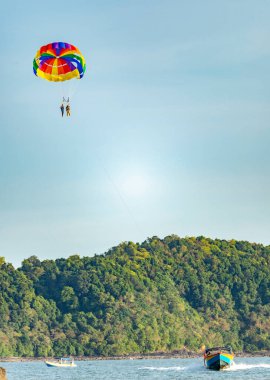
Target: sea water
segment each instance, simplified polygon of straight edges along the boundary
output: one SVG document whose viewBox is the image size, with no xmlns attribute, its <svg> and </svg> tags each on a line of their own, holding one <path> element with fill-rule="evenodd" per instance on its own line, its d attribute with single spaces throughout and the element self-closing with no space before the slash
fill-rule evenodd
<svg viewBox="0 0 270 380">
<path fill-rule="evenodd" d="M 217 372 L 205 369 L 203 365 L 203 359 L 163 359 L 121 360 L 83 361 L 77 361 L 77 367 L 73 368 L 49 368 L 42 362 L 23 362 L 13 363 L 2 362 L 0 366 L 6 369 L 8 380 L 90 380 L 132 380 L 147 379 L 152 380 L 168 379 L 173 380 L 192 379 L 196 380 L 205 379 L 209 380 L 216 379 L 226 380 L 237 379 L 251 380 L 258 379 L 270 379 L 270 358 L 266 357 L 258 357 L 254 358 L 236 358 L 233 366 L 229 369 Z"/>
</svg>

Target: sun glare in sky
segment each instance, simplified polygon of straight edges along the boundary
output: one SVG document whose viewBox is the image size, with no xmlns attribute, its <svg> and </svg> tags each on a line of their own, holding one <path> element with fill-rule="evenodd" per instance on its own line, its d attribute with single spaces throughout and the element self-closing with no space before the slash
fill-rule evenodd
<svg viewBox="0 0 270 380">
<path fill-rule="evenodd" d="M 127 174 L 121 177 L 118 181 L 118 185 L 119 189 L 124 197 L 135 198 L 139 198 L 147 196 L 150 193 L 151 189 L 151 179 L 145 173 L 141 172 L 142 173 L 133 173 Z"/>
</svg>

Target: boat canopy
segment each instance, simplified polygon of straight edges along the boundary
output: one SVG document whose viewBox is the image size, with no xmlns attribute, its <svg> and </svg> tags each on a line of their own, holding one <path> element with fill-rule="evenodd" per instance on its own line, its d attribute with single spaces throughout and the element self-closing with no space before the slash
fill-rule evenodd
<svg viewBox="0 0 270 380">
<path fill-rule="evenodd" d="M 205 353 L 211 352 L 214 351 L 225 351 L 229 353 L 232 353 L 232 348 L 229 346 L 216 346 L 218 347 L 207 348 L 205 349 Z"/>
</svg>

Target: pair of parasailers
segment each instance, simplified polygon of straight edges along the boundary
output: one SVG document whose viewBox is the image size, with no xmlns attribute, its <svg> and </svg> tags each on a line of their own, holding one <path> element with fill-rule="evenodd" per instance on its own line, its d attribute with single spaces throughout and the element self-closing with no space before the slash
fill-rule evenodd
<svg viewBox="0 0 270 380">
<path fill-rule="evenodd" d="M 64 106 L 63 103 L 60 107 L 62 115 L 63 118 L 64 114 L 64 110 L 66 109 L 66 115 L 68 116 L 72 115 L 70 113 L 70 106 L 68 103 L 65 108 Z"/>
</svg>

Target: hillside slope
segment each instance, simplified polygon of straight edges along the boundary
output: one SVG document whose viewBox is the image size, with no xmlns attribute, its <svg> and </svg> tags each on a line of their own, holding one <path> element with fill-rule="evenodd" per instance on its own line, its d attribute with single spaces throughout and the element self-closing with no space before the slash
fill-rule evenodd
<svg viewBox="0 0 270 380">
<path fill-rule="evenodd" d="M 235 350 L 254 350 L 270 349 L 270 247 L 238 241 L 213 240 L 202 237 L 180 238 L 173 235 L 162 239 L 154 237 L 141 244 L 123 243 L 103 255 L 81 258 L 76 255 L 63 259 L 40 261 L 35 255 L 24 261 L 21 268 L 17 270 L 2 260 L 0 264 L 0 321 L 1 325 L 0 356 L 23 355 L 33 356 L 70 354 L 75 355 L 116 355 L 162 351 L 169 351 L 186 348 L 197 351 L 204 345 L 231 344 Z"/>
</svg>

